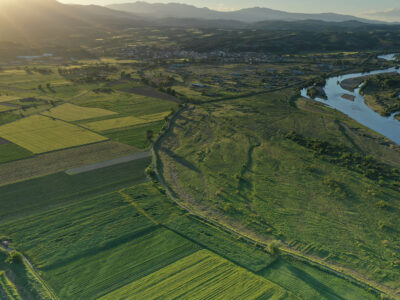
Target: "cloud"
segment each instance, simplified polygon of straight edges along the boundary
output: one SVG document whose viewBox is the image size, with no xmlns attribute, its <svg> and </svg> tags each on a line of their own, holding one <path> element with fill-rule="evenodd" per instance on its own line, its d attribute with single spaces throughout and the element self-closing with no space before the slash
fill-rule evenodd
<svg viewBox="0 0 400 300">
<path fill-rule="evenodd" d="M 385 21 L 394 22 L 400 22 L 400 8 L 392 8 L 387 10 L 379 11 L 367 11 L 360 13 L 360 16 L 367 18 Z"/>
</svg>

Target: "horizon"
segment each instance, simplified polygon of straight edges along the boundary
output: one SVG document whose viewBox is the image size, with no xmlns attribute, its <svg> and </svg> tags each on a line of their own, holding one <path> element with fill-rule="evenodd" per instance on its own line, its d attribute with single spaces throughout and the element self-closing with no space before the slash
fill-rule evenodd
<svg viewBox="0 0 400 300">
<path fill-rule="evenodd" d="M 364 18 L 386 21 L 400 21 L 400 6 L 397 0 L 382 0 L 378 2 L 373 0 L 338 0 L 334 2 L 326 0 L 321 1 L 315 0 L 305 0 L 301 1 L 295 0 L 284 0 L 280 1 L 264 0 L 254 0 L 246 1 L 234 0 L 229 1 L 223 0 L 216 2 L 212 0 L 177 0 L 173 1 L 165 0 L 149 0 L 139 2 L 156 3 L 178 3 L 192 5 L 201 8 L 206 7 L 213 10 L 222 11 L 231 11 L 248 8 L 260 7 L 296 13 L 332 13 L 352 15 Z M 133 0 L 59 0 L 64 3 L 105 5 L 125 3 L 134 3 L 139 1 Z"/>
</svg>

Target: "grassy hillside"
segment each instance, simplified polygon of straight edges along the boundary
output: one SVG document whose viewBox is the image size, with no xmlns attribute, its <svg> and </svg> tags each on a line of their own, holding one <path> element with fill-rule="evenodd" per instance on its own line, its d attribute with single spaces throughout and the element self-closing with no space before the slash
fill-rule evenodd
<svg viewBox="0 0 400 300">
<path fill-rule="evenodd" d="M 295 91 L 287 90 L 277 93 L 222 103 L 188 107 L 178 118 L 171 134 L 166 137 L 160 150 L 162 171 L 168 183 L 184 203 L 195 211 L 261 241 L 280 240 L 283 248 L 295 250 L 352 273 L 357 270 L 360 278 L 367 278 L 385 286 L 394 292 L 400 285 L 400 246 L 397 237 L 400 225 L 397 215 L 400 208 L 398 200 L 400 192 L 398 185 L 399 148 L 376 134 L 360 126 L 339 113 L 312 102 L 296 99 Z M 291 138 L 293 133 L 302 137 L 301 141 Z"/>
</svg>

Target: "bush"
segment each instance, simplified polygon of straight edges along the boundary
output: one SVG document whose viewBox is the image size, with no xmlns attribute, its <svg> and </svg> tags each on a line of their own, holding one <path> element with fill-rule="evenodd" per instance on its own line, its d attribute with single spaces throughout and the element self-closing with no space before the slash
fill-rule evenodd
<svg viewBox="0 0 400 300">
<path fill-rule="evenodd" d="M 278 241 L 274 241 L 272 242 L 268 245 L 266 250 L 272 255 L 274 256 L 278 256 L 280 252 L 280 243 Z"/>
<path fill-rule="evenodd" d="M 8 261 L 9 263 L 16 264 L 21 264 L 23 261 L 23 255 L 20 253 L 16 251 L 12 251 L 9 256 Z"/>
</svg>

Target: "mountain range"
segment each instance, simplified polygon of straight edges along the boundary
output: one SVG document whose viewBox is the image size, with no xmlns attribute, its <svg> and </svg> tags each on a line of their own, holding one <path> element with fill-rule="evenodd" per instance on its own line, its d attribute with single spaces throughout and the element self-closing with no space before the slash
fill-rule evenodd
<svg viewBox="0 0 400 300">
<path fill-rule="evenodd" d="M 71 40 L 97 38 L 108 34 L 112 34 L 126 28 L 138 26 L 166 26 L 226 28 L 256 28 L 272 30 L 307 30 L 311 31 L 330 30 L 363 30 L 378 26 L 387 26 L 387 24 L 349 16 L 334 14 L 304 14 L 290 13 L 263 8 L 252 8 L 229 12 L 222 12 L 181 4 L 150 4 L 143 2 L 124 4 L 116 4 L 106 7 L 94 5 L 71 5 L 63 4 L 55 0 L 0 0 L 0 41 L 16 41 L 33 42 L 38 40 L 55 43 L 59 40 Z"/>
<path fill-rule="evenodd" d="M 161 19 L 164 18 L 189 18 L 215 20 L 229 20 L 247 23 L 254 23 L 264 21 L 292 21 L 319 20 L 329 22 L 337 22 L 356 21 L 368 23 L 380 23 L 377 21 L 360 18 L 354 16 L 329 13 L 314 14 L 294 13 L 258 7 L 242 9 L 241 10 L 225 12 L 212 10 L 207 8 L 198 8 L 187 4 L 171 3 L 166 4 L 158 3 L 152 4 L 139 1 L 134 3 L 115 4 L 107 6 L 108 8 L 131 13 L 142 16 Z"/>
</svg>

